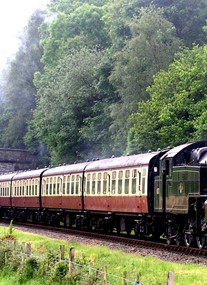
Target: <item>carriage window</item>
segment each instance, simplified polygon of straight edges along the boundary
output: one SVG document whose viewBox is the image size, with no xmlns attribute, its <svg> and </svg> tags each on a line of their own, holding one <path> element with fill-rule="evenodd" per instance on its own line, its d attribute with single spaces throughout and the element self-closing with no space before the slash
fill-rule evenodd
<svg viewBox="0 0 207 285">
<path fill-rule="evenodd" d="M 97 194 L 101 194 L 101 182 L 102 174 L 100 173 L 98 173 L 98 177 L 97 186 Z"/>
<path fill-rule="evenodd" d="M 35 196 L 37 196 L 37 185 L 35 185 Z"/>
<path fill-rule="evenodd" d="M 124 193 L 127 194 L 129 193 L 129 181 L 130 171 L 128 170 L 126 170 L 125 175 L 125 182 Z"/>
<path fill-rule="evenodd" d="M 67 176 L 67 193 L 69 196 L 70 192 L 70 176 Z"/>
<path fill-rule="evenodd" d="M 135 169 L 133 169 L 132 174 L 132 194 L 135 194 L 136 192 L 136 186 L 137 174 L 137 170 Z"/>
<path fill-rule="evenodd" d="M 56 177 L 54 177 L 53 180 L 53 195 L 57 194 L 56 193 Z"/>
<path fill-rule="evenodd" d="M 95 194 L 96 180 L 96 173 L 93 173 L 92 176 L 92 194 Z"/>
<path fill-rule="evenodd" d="M 63 195 L 65 195 L 65 189 L 66 191 L 65 187 L 66 189 L 66 183 L 65 185 L 66 179 L 65 175 L 63 178 L 62 191 Z"/>
<path fill-rule="evenodd" d="M 108 175 L 107 177 L 107 172 L 104 172 L 103 177 L 103 194 L 106 194 L 107 190 L 107 179 Z"/>
<path fill-rule="evenodd" d="M 75 190 L 77 196 L 79 193 L 80 177 L 78 174 L 76 177 L 76 185 Z"/>
<path fill-rule="evenodd" d="M 52 195 L 52 178 L 50 178 L 50 192 L 49 190 L 50 193 L 48 194 Z"/>
<path fill-rule="evenodd" d="M 47 178 L 46 181 L 46 195 L 50 194 L 49 193 L 49 178 Z"/>
<path fill-rule="evenodd" d="M 114 194 L 116 193 L 116 173 L 117 175 L 116 171 L 113 171 L 112 174 L 112 182 L 111 193 Z"/>
<path fill-rule="evenodd" d="M 59 195 L 60 190 L 60 186 L 61 178 L 59 177 L 57 177 L 57 185 L 56 183 L 57 193 L 55 194 Z"/>
<path fill-rule="evenodd" d="M 141 191 L 141 172 L 138 172 L 138 190 Z M 141 193 L 140 192 L 140 194 L 141 194 Z"/>
<path fill-rule="evenodd" d="M 74 195 L 75 187 L 75 179 L 74 175 L 72 175 L 71 180 L 71 195 Z"/>
<path fill-rule="evenodd" d="M 142 180 L 142 194 L 145 194 L 145 177 L 143 177 Z"/>
<path fill-rule="evenodd" d="M 122 194 L 123 179 L 123 171 L 119 171 L 118 178 L 118 194 Z"/>
<path fill-rule="evenodd" d="M 60 191 L 60 183 L 58 181 L 57 186 L 57 195 L 59 195 Z"/>
<path fill-rule="evenodd" d="M 90 184 L 91 174 L 87 174 L 87 192 L 86 190 L 87 194 L 90 194 Z"/>
</svg>

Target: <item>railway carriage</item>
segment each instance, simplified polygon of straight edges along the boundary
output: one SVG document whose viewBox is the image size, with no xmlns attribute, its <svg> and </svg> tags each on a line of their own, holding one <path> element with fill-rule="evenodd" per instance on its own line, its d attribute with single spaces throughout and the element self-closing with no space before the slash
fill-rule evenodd
<svg viewBox="0 0 207 285">
<path fill-rule="evenodd" d="M 15 173 L 12 173 L 8 174 L 0 175 L 0 198 L 1 216 L 4 217 L 8 217 L 11 210 L 12 204 L 11 195 L 12 191 L 11 193 L 12 178 L 14 177 Z"/>
<path fill-rule="evenodd" d="M 85 170 L 84 209 L 84 211 L 90 213 L 90 217 L 91 227 L 95 229 L 113 231 L 115 228 L 117 232 L 125 231 L 129 234 L 132 229 L 138 229 L 137 224 L 141 225 L 148 216 L 151 221 L 151 210 L 153 201 L 153 197 L 150 194 L 150 188 L 153 187 L 153 183 L 154 171 L 158 172 L 159 166 L 159 159 L 163 152 L 156 152 L 152 153 L 149 153 L 95 161 L 88 164 Z M 145 225 L 145 234 L 149 234 L 149 227 L 147 230 Z"/>
<path fill-rule="evenodd" d="M 28 171 L 20 172 L 15 174 L 12 179 L 11 190 L 11 204 L 13 211 L 13 216 L 17 219 L 28 221 L 39 220 L 39 215 L 38 213 L 42 206 L 41 195 L 41 179 L 42 175 L 46 169 L 44 169 L 40 169 Z"/>
<path fill-rule="evenodd" d="M 88 163 L 86 162 L 77 164 L 60 166 L 49 169 L 43 173 L 42 180 L 42 189 L 41 193 L 42 197 L 42 207 L 47 216 L 47 220 L 49 224 L 65 223 L 63 224 L 68 227 L 72 226 L 75 222 L 76 216 L 82 211 L 83 207 L 83 178 L 84 170 Z"/>
</svg>

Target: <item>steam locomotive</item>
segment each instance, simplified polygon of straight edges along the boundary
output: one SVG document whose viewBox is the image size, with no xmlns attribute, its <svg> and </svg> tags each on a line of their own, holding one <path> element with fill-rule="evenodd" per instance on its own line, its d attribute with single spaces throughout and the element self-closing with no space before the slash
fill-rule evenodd
<svg viewBox="0 0 207 285">
<path fill-rule="evenodd" d="M 200 249 L 205 246 L 207 234 L 207 142 L 201 141 L 181 145 L 170 149 L 165 149 L 147 153 L 99 160 L 94 161 L 12 173 L 0 175 L 0 219 L 8 219 L 59 226 L 73 227 L 107 233 L 115 231 L 119 233 L 124 232 L 128 235 L 132 234 L 140 238 L 146 237 L 157 240 L 164 237 L 169 245 L 172 241 L 179 245 L 183 242 L 188 247 L 195 243 Z"/>
</svg>

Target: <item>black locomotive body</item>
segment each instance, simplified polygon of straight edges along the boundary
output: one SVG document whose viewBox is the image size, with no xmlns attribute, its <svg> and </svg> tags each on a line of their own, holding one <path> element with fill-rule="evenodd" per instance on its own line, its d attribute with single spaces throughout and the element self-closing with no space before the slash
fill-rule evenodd
<svg viewBox="0 0 207 285">
<path fill-rule="evenodd" d="M 207 213 L 206 209 L 207 199 L 207 151 L 206 142 L 197 142 L 194 143 L 178 146 L 165 153 L 160 160 L 160 167 L 161 171 L 155 179 L 154 213 L 155 212 L 163 213 L 165 224 L 164 228 L 167 241 L 169 244 L 173 238 L 178 246 L 183 240 L 186 246 L 190 246 L 193 241 L 196 241 L 199 248 L 203 247 L 205 243 L 207 231 Z"/>
<path fill-rule="evenodd" d="M 138 237 L 156 239 L 165 238 L 168 243 L 174 242 L 178 245 L 184 242 L 186 246 L 190 246 L 195 241 L 200 249 L 205 246 L 207 234 L 207 147 L 205 141 L 201 141 L 182 145 L 177 147 L 150 153 L 127 156 L 83 163 L 10 174 L 0 175 L 0 213 L 2 219 L 14 219 L 23 221 L 34 222 L 106 232 L 116 231 L 134 235 Z"/>
</svg>

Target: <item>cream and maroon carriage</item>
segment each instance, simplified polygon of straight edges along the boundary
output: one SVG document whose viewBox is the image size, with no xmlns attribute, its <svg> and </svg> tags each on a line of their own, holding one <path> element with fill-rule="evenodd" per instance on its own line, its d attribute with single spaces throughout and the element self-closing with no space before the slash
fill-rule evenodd
<svg viewBox="0 0 207 285">
<path fill-rule="evenodd" d="M 42 190 L 41 194 L 42 198 L 42 209 L 46 212 L 48 223 L 56 224 L 62 222 L 65 226 L 70 227 L 75 223 L 77 218 L 82 211 L 83 207 L 83 196 L 84 170 L 88 163 L 81 163 L 77 164 L 67 165 L 51 168 L 44 172 L 42 178 Z"/>
<path fill-rule="evenodd" d="M 7 218 L 11 217 L 9 216 L 11 209 L 12 205 L 11 196 L 11 191 L 12 179 L 15 174 L 16 173 L 12 173 L 8 174 L 5 174 L 0 176 L 0 201 L 1 213 L 1 217 Z"/>
<path fill-rule="evenodd" d="M 107 229 L 111 231 L 115 229 L 118 231 L 127 231 L 129 234 L 133 228 L 135 232 L 140 233 L 141 226 L 145 227 L 144 231 L 146 234 L 147 218 L 153 210 L 153 192 L 149 189 L 153 189 L 154 175 L 158 173 L 160 152 L 150 153 L 100 160 L 89 163 L 85 168 L 84 177 L 84 211 L 90 213 L 90 227 L 96 229 Z"/>
<path fill-rule="evenodd" d="M 39 220 L 39 210 L 41 207 L 41 194 L 40 196 L 41 188 L 41 178 L 42 174 L 46 169 L 45 167 L 44 169 L 40 169 L 20 172 L 13 175 L 11 187 L 11 204 L 13 211 L 13 218 L 16 218 L 20 220 L 29 221 Z"/>
</svg>

